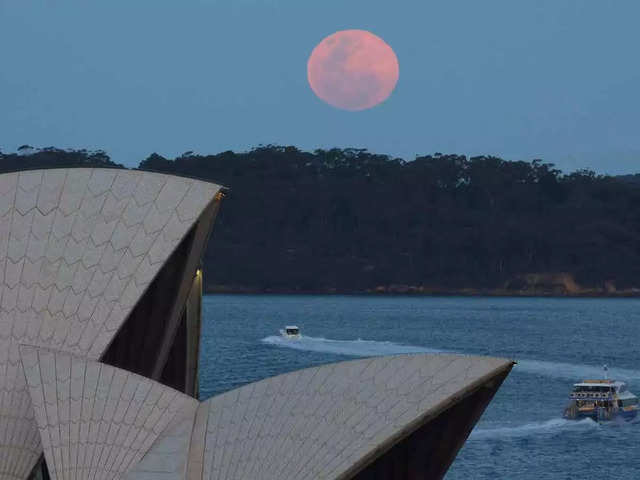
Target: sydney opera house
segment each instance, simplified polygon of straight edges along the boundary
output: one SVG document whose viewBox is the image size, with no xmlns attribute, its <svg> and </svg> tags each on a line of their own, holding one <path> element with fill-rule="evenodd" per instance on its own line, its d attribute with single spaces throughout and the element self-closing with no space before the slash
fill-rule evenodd
<svg viewBox="0 0 640 480">
<path fill-rule="evenodd" d="M 259 381 L 200 402 L 197 396 L 202 287 L 201 259 L 225 192 L 219 185 L 191 179 L 134 170 L 77 168 L 28 171 L 0 174 L 0 480 L 53 479 L 203 480 L 242 479 L 419 479 L 442 478 L 480 416 L 511 369 L 511 360 L 451 355 L 405 355 L 348 361 L 302 370 Z"/>
</svg>

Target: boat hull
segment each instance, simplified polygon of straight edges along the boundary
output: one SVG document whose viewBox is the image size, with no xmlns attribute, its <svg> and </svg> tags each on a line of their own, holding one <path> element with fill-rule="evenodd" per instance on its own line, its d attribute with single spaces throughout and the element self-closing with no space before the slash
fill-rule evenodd
<svg viewBox="0 0 640 480">
<path fill-rule="evenodd" d="M 634 419 L 638 416 L 638 412 L 637 408 L 632 410 L 619 410 L 614 412 L 610 415 L 600 415 L 595 411 L 585 412 L 565 413 L 563 418 L 570 420 L 582 420 L 588 418 L 597 422 L 612 421 L 619 419 L 630 421 Z"/>
</svg>

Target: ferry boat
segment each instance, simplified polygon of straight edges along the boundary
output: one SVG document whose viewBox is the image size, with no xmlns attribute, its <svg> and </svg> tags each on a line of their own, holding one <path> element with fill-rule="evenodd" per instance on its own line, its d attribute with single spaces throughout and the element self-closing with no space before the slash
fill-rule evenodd
<svg viewBox="0 0 640 480">
<path fill-rule="evenodd" d="M 295 326 L 285 326 L 284 330 L 280 330 L 281 335 L 286 338 L 291 339 L 299 339 L 301 336 L 299 327 Z"/>
<path fill-rule="evenodd" d="M 611 380 L 606 378 L 599 380 L 587 380 L 574 384 L 573 390 L 569 395 L 570 401 L 564 412 L 564 419 L 577 419 L 590 418 L 598 422 L 612 420 L 619 418 L 630 420 L 636 417 L 638 413 L 638 397 L 629 391 L 625 382 Z"/>
</svg>

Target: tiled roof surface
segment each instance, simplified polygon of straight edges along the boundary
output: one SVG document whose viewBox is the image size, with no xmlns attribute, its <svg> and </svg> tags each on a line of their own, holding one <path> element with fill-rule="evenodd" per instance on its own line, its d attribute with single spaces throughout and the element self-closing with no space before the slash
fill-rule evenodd
<svg viewBox="0 0 640 480">
<path fill-rule="evenodd" d="M 129 313 L 168 257 L 214 197 L 220 187 L 209 183 L 160 174 L 128 170 L 79 168 L 30 171 L 0 175 L 0 476 L 25 478 L 42 450 L 20 363 L 19 344 L 41 345 L 95 359 L 99 358 Z"/>
<path fill-rule="evenodd" d="M 512 362 L 503 359 L 453 355 L 402 355 L 343 362 L 299 371 L 257 382 L 210 399 L 199 408 L 207 408 L 207 427 L 204 437 L 203 476 L 204 480 L 259 479 L 287 479 L 292 480 L 339 479 L 356 464 L 398 439 L 423 419 L 455 403 L 456 399 L 490 378 L 511 368 Z"/>
<path fill-rule="evenodd" d="M 57 351 L 21 346 L 21 358 L 50 475 L 55 480 L 89 479 L 100 480 L 119 478 L 136 466 L 144 474 L 146 464 L 151 463 L 155 466 L 166 466 L 168 457 L 183 454 L 183 472 L 174 477 L 158 476 L 153 478 L 184 478 L 188 443 L 197 401 L 166 386 L 127 371 Z M 183 447 L 175 450 L 176 444 Z"/>
<path fill-rule="evenodd" d="M 49 470 L 55 479 L 194 480 L 343 479 L 354 466 L 371 460 L 467 394 L 509 370 L 512 362 L 502 359 L 448 355 L 407 355 L 351 361 L 303 370 L 260 381 L 215 397 L 198 405 L 196 401 L 153 381 L 122 370 L 60 352 L 22 346 L 22 359 Z"/>
<path fill-rule="evenodd" d="M 190 404 L 177 414 L 138 464 L 136 464 L 124 478 L 128 480 L 185 480 L 191 438 L 196 407 L 195 400 L 194 405 Z"/>
</svg>

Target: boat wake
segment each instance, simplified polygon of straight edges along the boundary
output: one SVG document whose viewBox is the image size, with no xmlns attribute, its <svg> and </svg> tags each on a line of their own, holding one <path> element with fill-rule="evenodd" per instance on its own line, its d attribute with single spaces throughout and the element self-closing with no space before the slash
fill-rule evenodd
<svg viewBox="0 0 640 480">
<path fill-rule="evenodd" d="M 261 339 L 263 343 L 297 350 L 360 357 L 365 357 L 415 353 L 467 353 L 432 348 L 421 346 L 406 345 L 387 341 L 359 340 L 336 340 L 319 337 L 302 336 L 298 339 L 288 339 L 275 335 Z M 585 365 L 516 358 L 517 364 L 514 371 L 547 377 L 564 379 L 574 381 L 589 378 L 600 378 L 603 374 L 601 365 Z M 620 368 L 609 368 L 609 378 L 625 381 L 640 381 L 640 371 Z M 497 352 L 495 356 L 501 356 Z"/>
<path fill-rule="evenodd" d="M 425 347 L 398 344 L 393 342 L 365 340 L 360 339 L 354 340 L 335 340 L 318 337 L 311 337 L 302 335 L 300 339 L 287 339 L 280 336 L 269 336 L 261 340 L 263 343 L 305 351 L 351 356 L 364 357 L 414 353 L 441 353 L 444 351 Z"/>
<path fill-rule="evenodd" d="M 571 430 L 585 430 L 597 428 L 599 427 L 598 423 L 590 419 L 585 419 L 577 421 L 567 420 L 558 418 L 542 422 L 537 422 L 511 427 L 487 428 L 478 428 L 474 429 L 469 437 L 469 441 L 476 440 L 499 439 L 513 439 L 537 435 L 553 434 L 560 431 Z"/>
</svg>

